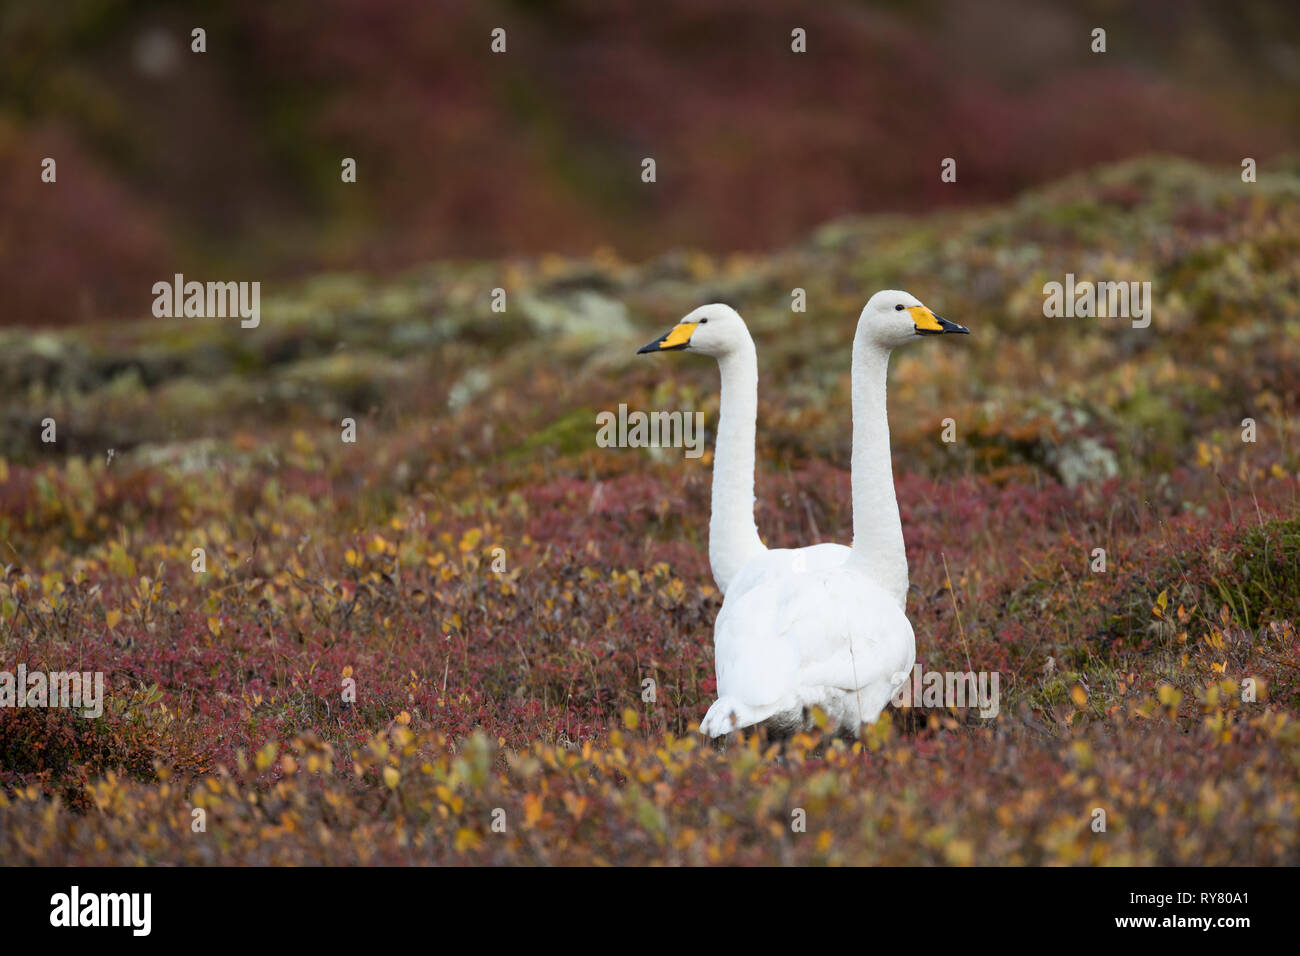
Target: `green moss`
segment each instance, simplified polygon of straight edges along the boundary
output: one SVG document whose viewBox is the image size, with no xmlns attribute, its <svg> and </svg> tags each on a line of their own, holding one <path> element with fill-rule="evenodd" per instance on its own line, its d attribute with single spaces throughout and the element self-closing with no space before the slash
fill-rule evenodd
<svg viewBox="0 0 1300 956">
<path fill-rule="evenodd" d="M 1235 580 L 1230 583 L 1219 582 L 1222 595 L 1247 627 L 1260 627 L 1272 621 L 1289 620 L 1300 624 L 1300 517 L 1271 521 L 1252 530 L 1244 536 L 1234 558 Z"/>
<path fill-rule="evenodd" d="M 542 450 L 548 450 L 560 455 L 576 454 L 590 450 L 595 444 L 597 412 L 593 409 L 583 408 L 569 413 L 530 435 L 526 440 L 509 453 L 510 459 L 523 457 Z"/>
</svg>

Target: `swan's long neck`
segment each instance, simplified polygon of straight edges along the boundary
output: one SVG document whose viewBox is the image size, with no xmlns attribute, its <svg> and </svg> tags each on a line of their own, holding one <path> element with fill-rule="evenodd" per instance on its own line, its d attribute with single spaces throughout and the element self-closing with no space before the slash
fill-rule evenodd
<svg viewBox="0 0 1300 956">
<path fill-rule="evenodd" d="M 754 519 L 755 436 L 757 409 L 757 358 L 752 340 L 746 338 L 745 344 L 718 359 L 721 381 L 720 410 L 712 478 L 712 496 L 709 541 L 710 564 L 716 584 L 723 593 L 742 566 L 764 548 L 757 531 Z"/>
<path fill-rule="evenodd" d="M 860 327 L 854 342 L 852 372 L 852 445 L 851 468 L 853 519 L 852 561 L 905 608 L 908 585 L 908 565 L 893 478 L 889 430 L 886 408 L 886 386 L 889 352 L 869 342 Z"/>
</svg>

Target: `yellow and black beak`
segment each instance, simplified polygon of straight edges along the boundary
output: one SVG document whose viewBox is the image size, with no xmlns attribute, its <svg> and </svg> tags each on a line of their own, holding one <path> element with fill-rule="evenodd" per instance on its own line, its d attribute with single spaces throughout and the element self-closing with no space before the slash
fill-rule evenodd
<svg viewBox="0 0 1300 956">
<path fill-rule="evenodd" d="M 914 320 L 915 330 L 918 335 L 931 335 L 955 333 L 960 334 L 970 334 L 969 329 L 938 316 L 925 306 L 908 307 L 908 311 Z"/>
<path fill-rule="evenodd" d="M 639 349 L 637 354 L 644 354 L 644 353 L 685 349 L 688 345 L 691 337 L 699 323 L 691 322 L 684 322 L 677 325 L 667 333 Z"/>
</svg>

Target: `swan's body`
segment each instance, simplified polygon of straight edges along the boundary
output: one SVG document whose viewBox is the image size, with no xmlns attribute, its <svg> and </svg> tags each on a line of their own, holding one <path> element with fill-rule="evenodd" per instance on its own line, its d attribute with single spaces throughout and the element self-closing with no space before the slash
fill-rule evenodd
<svg viewBox="0 0 1300 956">
<path fill-rule="evenodd" d="M 753 521 L 753 481 L 757 378 L 752 341 L 737 314 L 723 306 L 704 306 L 643 350 L 691 348 L 717 355 L 723 376 L 723 395 L 715 458 L 709 559 L 725 601 L 715 623 L 715 662 L 718 698 L 701 721 L 701 732 L 713 737 L 760 723 L 785 732 L 806 726 L 810 708 L 822 708 L 834 727 L 856 733 L 863 722 L 873 722 L 911 671 L 915 657 L 914 634 L 906 616 L 907 562 L 893 481 L 885 403 L 885 381 L 890 350 L 921 335 L 968 331 L 937 317 L 907 293 L 889 291 L 874 295 L 861 314 L 853 348 L 853 548 L 828 543 L 794 550 L 763 548 Z M 700 335 L 700 327 L 711 319 L 720 327 Z"/>
<path fill-rule="evenodd" d="M 773 551 L 747 566 L 737 578 L 716 619 L 714 637 L 718 700 L 710 707 L 700 726 L 708 736 L 718 736 L 738 728 L 763 723 L 785 733 L 805 727 L 811 707 L 821 707 L 832 725 L 856 732 L 861 723 L 873 721 L 883 709 L 901 678 L 910 674 L 915 655 L 914 633 L 901 608 L 887 592 L 868 580 L 843 557 L 851 549 L 838 545 L 818 545 L 829 564 L 793 573 L 791 551 Z"/>
</svg>

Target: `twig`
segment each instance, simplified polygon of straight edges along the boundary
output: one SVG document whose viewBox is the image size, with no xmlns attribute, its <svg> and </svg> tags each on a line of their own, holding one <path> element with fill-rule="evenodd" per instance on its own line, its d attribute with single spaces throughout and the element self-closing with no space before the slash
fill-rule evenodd
<svg viewBox="0 0 1300 956">
<path fill-rule="evenodd" d="M 958 606 L 955 597 L 955 593 L 946 561 L 946 555 L 941 551 L 941 557 L 945 572 L 945 578 L 953 605 L 954 611 L 967 660 L 968 672 L 973 672 L 968 645 Z"/>
</svg>

